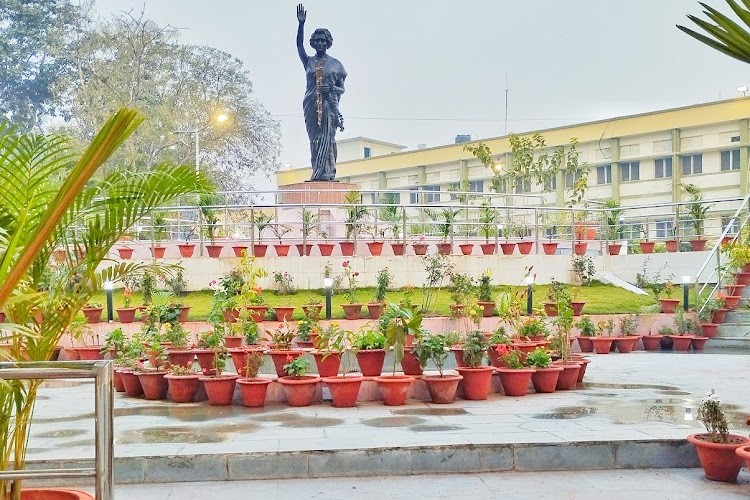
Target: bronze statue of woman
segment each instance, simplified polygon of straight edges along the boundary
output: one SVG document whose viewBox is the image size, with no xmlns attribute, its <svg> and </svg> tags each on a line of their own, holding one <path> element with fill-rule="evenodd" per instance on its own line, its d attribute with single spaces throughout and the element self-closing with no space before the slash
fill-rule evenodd
<svg viewBox="0 0 750 500">
<path fill-rule="evenodd" d="M 304 27 L 306 11 L 301 3 L 297 7 L 298 30 L 296 40 L 298 53 L 306 73 L 306 90 L 303 101 L 303 113 L 310 143 L 312 172 L 311 181 L 334 181 L 336 173 L 335 165 L 337 154 L 335 139 L 336 129 L 344 130 L 343 119 L 338 107 L 340 97 L 344 92 L 344 81 L 347 74 L 342 64 L 336 59 L 327 55 L 326 51 L 332 46 L 333 38 L 327 29 L 319 28 L 314 31 L 310 39 L 310 44 L 316 52 L 314 56 L 307 56 L 303 45 Z"/>
</svg>

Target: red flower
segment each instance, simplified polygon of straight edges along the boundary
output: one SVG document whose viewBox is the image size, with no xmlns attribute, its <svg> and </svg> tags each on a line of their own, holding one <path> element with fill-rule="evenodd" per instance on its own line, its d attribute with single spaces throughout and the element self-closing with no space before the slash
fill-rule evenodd
<svg viewBox="0 0 750 500">
<path fill-rule="evenodd" d="M 358 272 L 354 272 L 353 275 L 355 277 L 356 277 L 360 274 Z"/>
<path fill-rule="evenodd" d="M 295 358 L 291 355 L 287 355 L 286 358 L 287 363 L 289 363 L 293 361 L 294 359 Z"/>
<path fill-rule="evenodd" d="M 497 353 L 500 357 L 502 357 L 508 354 L 511 350 L 508 345 L 504 344 L 498 344 L 495 349 Z"/>
<path fill-rule="evenodd" d="M 342 267 L 346 268 L 347 266 L 348 268 L 349 262 L 350 261 L 343 261 L 342 263 Z"/>
</svg>

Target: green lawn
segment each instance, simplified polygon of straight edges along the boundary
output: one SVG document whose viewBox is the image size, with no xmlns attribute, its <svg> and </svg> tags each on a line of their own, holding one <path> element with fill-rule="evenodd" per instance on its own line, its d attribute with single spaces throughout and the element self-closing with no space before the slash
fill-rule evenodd
<svg viewBox="0 0 750 500">
<path fill-rule="evenodd" d="M 596 282 L 588 286 L 579 287 L 578 300 L 585 301 L 584 314 L 631 313 L 642 312 L 644 307 L 656 305 L 651 295 L 637 295 L 620 288 Z M 272 307 L 284 305 L 300 306 L 314 299 L 321 303 L 325 303 L 325 294 L 323 289 L 315 291 L 303 291 L 290 295 L 277 295 L 270 290 L 262 294 L 266 304 Z M 190 321 L 205 320 L 211 305 L 213 292 L 209 290 L 190 292 L 179 301 L 191 307 L 189 317 Z M 449 316 L 450 297 L 448 290 L 442 289 L 435 292 L 435 299 L 430 311 L 431 315 Z M 343 310 L 339 305 L 346 302 L 344 294 L 333 295 L 332 313 L 334 318 L 343 318 Z M 548 285 L 534 285 L 534 307 L 541 307 L 548 289 Z M 365 303 L 372 301 L 374 288 L 363 288 L 357 290 L 356 296 L 358 301 Z M 387 293 L 387 302 L 399 302 L 404 296 L 403 290 L 396 290 Z M 422 300 L 422 289 L 413 289 L 412 301 L 419 304 Z M 107 303 L 103 292 L 93 297 L 92 302 Z M 121 294 L 115 293 L 115 307 L 121 307 L 123 303 Z M 141 298 L 139 293 L 134 293 L 130 304 L 141 304 Z M 303 313 L 300 307 L 295 311 L 294 319 L 300 319 Z M 502 288 L 496 286 L 496 296 Z M 681 293 L 676 293 L 674 297 L 681 297 Z M 691 304 L 695 303 L 691 294 Z M 515 287 L 517 291 L 524 287 Z"/>
</svg>

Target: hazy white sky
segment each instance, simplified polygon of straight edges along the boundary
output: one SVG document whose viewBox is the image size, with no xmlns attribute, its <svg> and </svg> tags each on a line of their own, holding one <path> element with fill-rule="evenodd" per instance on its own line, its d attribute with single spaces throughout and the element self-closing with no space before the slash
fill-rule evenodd
<svg viewBox="0 0 750 500">
<path fill-rule="evenodd" d="M 699 2 L 690 0 L 357 0 L 308 0 L 305 46 L 313 28 L 326 27 L 333 33 L 334 45 L 328 52 L 342 62 L 349 74 L 340 107 L 347 127 L 337 138 L 364 136 L 405 145 L 412 149 L 421 142 L 433 147 L 453 142 L 456 134 L 469 133 L 474 139 L 504 135 L 506 73 L 508 84 L 508 132 L 519 132 L 734 97 L 737 86 L 750 83 L 747 66 L 706 47 L 679 31 L 674 25 L 687 23 L 686 13 L 700 14 Z M 146 17 L 181 29 L 184 42 L 214 46 L 241 59 L 250 73 L 256 96 L 281 124 L 283 149 L 279 161 L 309 167 L 309 151 L 301 108 L 305 82 L 295 46 L 297 0 L 95 0 L 100 15 L 145 8 Z M 705 0 L 725 13 L 729 10 L 723 0 Z"/>
</svg>

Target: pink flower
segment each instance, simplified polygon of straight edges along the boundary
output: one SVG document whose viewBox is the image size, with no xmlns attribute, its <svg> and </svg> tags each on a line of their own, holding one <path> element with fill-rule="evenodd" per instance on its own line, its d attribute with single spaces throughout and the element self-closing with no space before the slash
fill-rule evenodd
<svg viewBox="0 0 750 500">
<path fill-rule="evenodd" d="M 209 282 L 209 286 L 213 286 L 216 285 L 217 281 L 215 280 L 213 280 Z"/>
<path fill-rule="evenodd" d="M 350 261 L 343 261 L 342 263 L 342 267 L 346 268 L 347 266 L 348 268 L 349 262 Z"/>
</svg>

